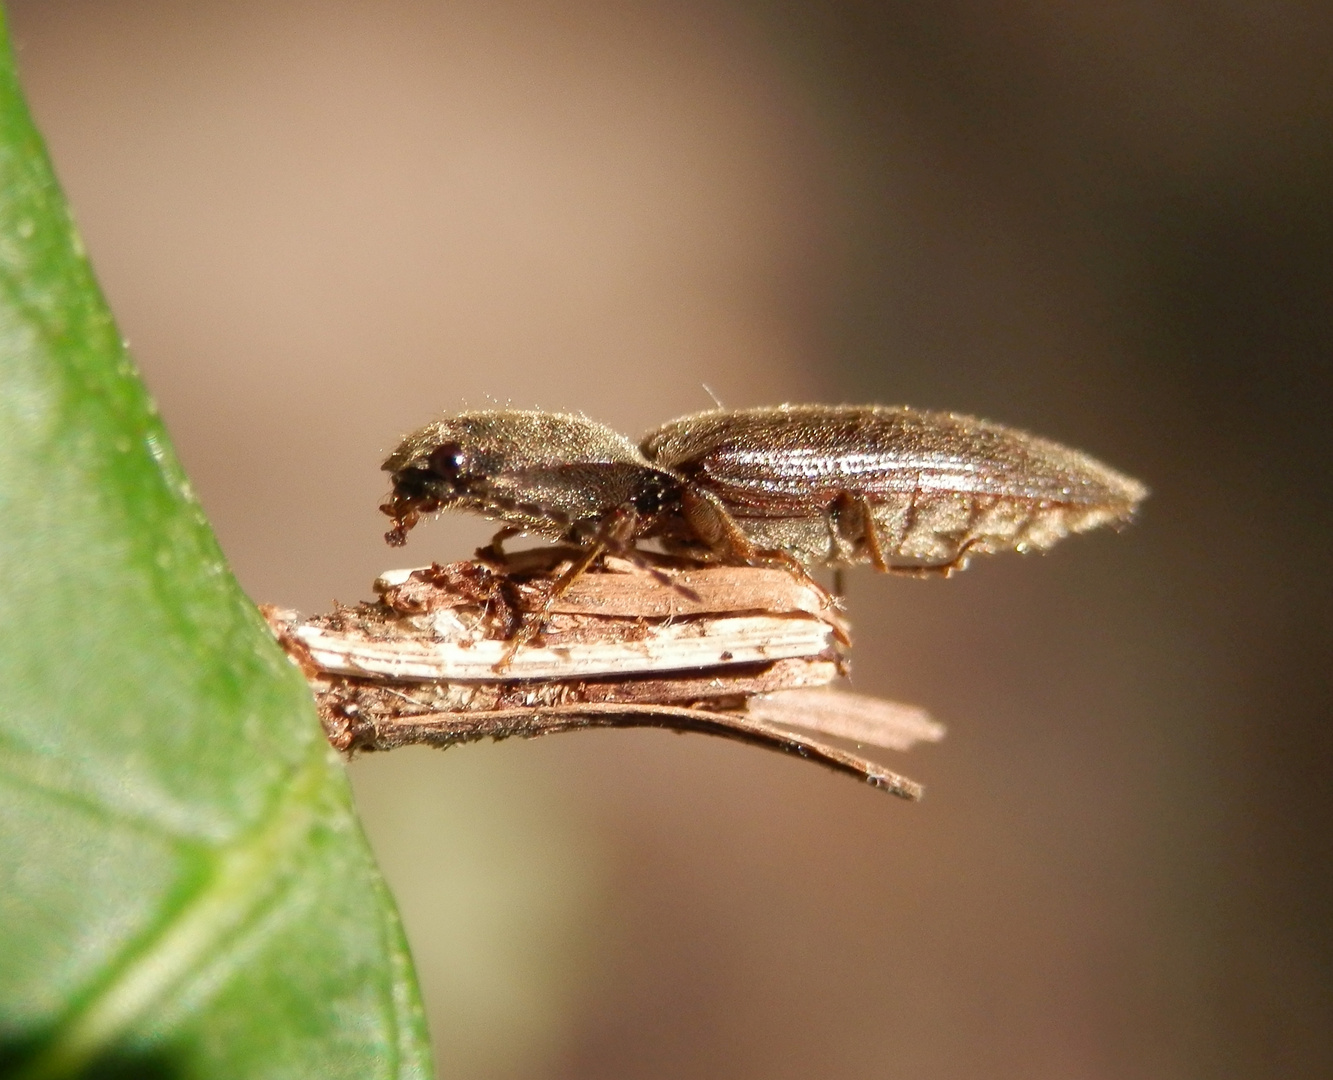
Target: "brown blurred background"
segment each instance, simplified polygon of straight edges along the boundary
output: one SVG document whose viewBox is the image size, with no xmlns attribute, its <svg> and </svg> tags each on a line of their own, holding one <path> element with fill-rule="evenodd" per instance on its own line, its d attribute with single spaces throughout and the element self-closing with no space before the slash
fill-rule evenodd
<svg viewBox="0 0 1333 1080">
<path fill-rule="evenodd" d="M 1146 480 L 1155 493 L 1132 531 L 1074 539 L 1046 557 L 985 559 L 948 584 L 851 575 L 858 688 L 927 706 L 951 728 L 945 743 L 890 762 L 929 785 L 927 802 L 910 807 L 801 763 L 701 738 L 619 732 L 360 760 L 351 769 L 367 824 L 402 907 L 425 987 L 442 1075 L 473 1078 L 1310 1077 L 1333 1075 L 1333 729 L 1330 725 L 1330 451 L 1333 447 L 1333 7 L 1311 3 L 1073 5 L 641 3 L 32 1 L 10 4 L 24 81 L 104 285 L 238 576 L 254 598 L 315 610 L 364 597 L 382 568 L 464 555 L 490 532 L 481 521 L 440 520 L 397 553 L 382 545 L 380 458 L 402 432 L 445 410 L 494 403 L 583 411 L 632 435 L 719 398 L 729 406 L 804 400 L 903 403 L 973 412 L 1073 443 Z"/>
</svg>

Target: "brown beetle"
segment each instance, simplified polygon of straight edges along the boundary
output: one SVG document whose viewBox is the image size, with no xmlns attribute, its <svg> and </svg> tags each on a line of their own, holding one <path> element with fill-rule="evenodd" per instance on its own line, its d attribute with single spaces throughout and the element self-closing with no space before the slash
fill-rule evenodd
<svg viewBox="0 0 1333 1080">
<path fill-rule="evenodd" d="M 400 545 L 422 514 L 454 506 L 505 522 L 496 542 L 523 531 L 575 543 L 587 551 L 569 581 L 605 550 L 630 552 L 637 540 L 659 536 L 667 549 L 701 558 L 838 567 L 868 562 L 882 571 L 946 573 L 962 567 L 972 552 L 1043 550 L 1070 533 L 1128 521 L 1147 492 L 1141 484 L 1078 452 L 1016 430 L 966 416 L 901 407 L 789 405 L 746 410 L 717 410 L 680 418 L 650 433 L 638 447 L 602 424 L 567 414 L 506 410 L 456 414 L 409 435 L 385 462 L 395 488 L 382 509 L 396 523 L 385 538 Z"/>
</svg>

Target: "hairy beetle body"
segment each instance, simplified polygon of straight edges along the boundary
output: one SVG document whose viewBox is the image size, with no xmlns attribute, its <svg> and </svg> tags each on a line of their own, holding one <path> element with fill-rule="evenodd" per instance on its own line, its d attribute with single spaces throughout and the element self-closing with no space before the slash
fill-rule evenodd
<svg viewBox="0 0 1333 1080">
<path fill-rule="evenodd" d="M 497 410 L 451 415 L 408 436 L 384 463 L 395 487 L 382 509 L 395 521 L 387 540 L 400 545 L 421 515 L 446 508 L 465 509 L 504 522 L 503 536 L 522 531 L 578 544 L 590 552 L 631 549 L 639 539 L 658 537 L 668 549 L 700 558 L 842 566 L 868 562 L 882 570 L 951 572 L 975 552 L 1043 550 L 1070 533 L 1129 521 L 1147 489 L 1082 453 L 1016 430 L 966 416 L 901 407 L 788 405 L 770 408 L 709 411 L 675 420 L 650 433 L 639 445 L 586 418 L 554 413 Z"/>
</svg>

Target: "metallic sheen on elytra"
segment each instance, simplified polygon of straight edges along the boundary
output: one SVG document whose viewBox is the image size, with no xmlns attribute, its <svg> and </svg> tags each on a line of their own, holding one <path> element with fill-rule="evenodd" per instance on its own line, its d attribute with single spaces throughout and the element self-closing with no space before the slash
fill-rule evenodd
<svg viewBox="0 0 1333 1080">
<path fill-rule="evenodd" d="M 1147 489 L 1084 454 L 1016 430 L 966 416 L 900 407 L 783 406 L 735 411 L 713 410 L 670 422 L 648 436 L 641 445 L 647 458 L 714 496 L 755 548 L 784 550 L 805 564 L 846 565 L 869 561 L 880 567 L 952 567 L 971 553 L 1044 549 L 1070 533 L 1128 521 Z"/>
<path fill-rule="evenodd" d="M 668 550 L 701 558 L 839 566 L 869 562 L 881 570 L 950 572 L 978 552 L 1043 550 L 1070 533 L 1130 521 L 1147 488 L 1082 453 L 1010 428 L 965 416 L 902 407 L 786 405 L 768 408 L 708 411 L 672 421 L 646 436 L 638 447 L 609 428 L 580 416 L 500 409 L 454 414 L 409 435 L 383 465 L 393 478 L 393 492 L 382 510 L 395 521 L 388 542 L 400 545 L 421 515 L 450 507 L 472 511 L 505 523 L 501 537 L 523 531 L 597 550 L 627 551 L 640 539 L 658 538 Z"/>
</svg>

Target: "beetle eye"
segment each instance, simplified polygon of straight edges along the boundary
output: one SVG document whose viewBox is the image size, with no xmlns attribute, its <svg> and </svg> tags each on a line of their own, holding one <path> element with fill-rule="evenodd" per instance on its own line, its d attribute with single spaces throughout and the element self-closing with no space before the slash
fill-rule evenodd
<svg viewBox="0 0 1333 1080">
<path fill-rule="evenodd" d="M 430 471 L 443 479 L 454 481 L 464 472 L 467 461 L 464 451 L 459 443 L 449 442 L 436 447 L 429 456 L 428 463 Z"/>
</svg>

